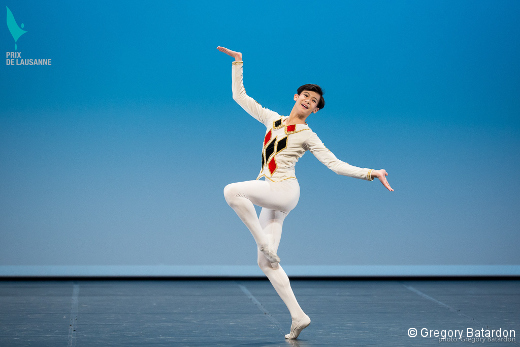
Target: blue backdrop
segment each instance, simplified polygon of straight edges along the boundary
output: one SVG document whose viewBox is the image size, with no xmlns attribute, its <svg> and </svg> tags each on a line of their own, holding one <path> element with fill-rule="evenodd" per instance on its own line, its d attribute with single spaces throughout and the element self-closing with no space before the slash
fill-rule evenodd
<svg viewBox="0 0 520 347">
<path fill-rule="evenodd" d="M 332 1 L 246 2 L 186 1 L 123 1 L 93 2 L 1 0 L 0 14 L 8 8 L 25 32 L 16 43 L 20 58 L 8 66 L 9 52 L 15 52 L 15 40 L 6 24 L 0 25 L 0 44 L 7 57 L 0 69 L 0 266 L 215 265 L 256 265 L 256 250 L 252 236 L 225 202 L 222 191 L 227 183 L 257 178 L 264 127 L 244 112 L 231 98 L 231 58 L 215 49 L 219 45 L 243 52 L 245 84 L 248 94 L 269 108 L 288 116 L 297 86 L 312 82 L 323 86 L 328 107 L 309 118 L 309 125 L 338 157 L 356 166 L 387 169 L 394 192 L 390 193 L 378 182 L 368 182 L 335 175 L 307 152 L 296 168 L 302 190 L 299 204 L 286 220 L 279 253 L 284 265 L 465 265 L 520 265 L 520 190 L 514 175 L 519 171 L 520 127 L 520 1 Z M 51 65 L 17 65 L 23 59 L 51 59 Z"/>
</svg>

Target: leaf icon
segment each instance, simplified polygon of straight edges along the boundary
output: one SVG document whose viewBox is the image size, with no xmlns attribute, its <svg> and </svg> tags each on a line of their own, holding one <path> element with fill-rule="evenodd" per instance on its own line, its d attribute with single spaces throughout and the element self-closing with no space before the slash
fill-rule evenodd
<svg viewBox="0 0 520 347">
<path fill-rule="evenodd" d="M 16 51 L 17 47 L 16 43 L 20 36 L 21 36 L 28 31 L 23 30 L 23 22 L 22 24 L 22 28 L 19 27 L 10 9 L 6 6 L 7 12 L 7 25 L 10 32 L 15 42 L 15 49 Z"/>
</svg>

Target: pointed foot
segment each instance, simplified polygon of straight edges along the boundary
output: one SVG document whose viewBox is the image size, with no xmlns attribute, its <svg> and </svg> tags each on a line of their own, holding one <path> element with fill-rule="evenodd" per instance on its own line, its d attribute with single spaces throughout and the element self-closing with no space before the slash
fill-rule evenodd
<svg viewBox="0 0 520 347">
<path fill-rule="evenodd" d="M 296 321 L 292 321 L 291 329 L 290 333 L 285 335 L 286 340 L 287 339 L 296 339 L 299 335 L 303 329 L 310 325 L 311 321 L 309 317 L 306 314 L 304 317 Z"/>
<path fill-rule="evenodd" d="M 260 246 L 259 248 L 262 253 L 263 253 L 271 264 L 272 266 L 277 265 L 280 261 L 280 259 L 274 251 L 268 246 Z"/>
</svg>

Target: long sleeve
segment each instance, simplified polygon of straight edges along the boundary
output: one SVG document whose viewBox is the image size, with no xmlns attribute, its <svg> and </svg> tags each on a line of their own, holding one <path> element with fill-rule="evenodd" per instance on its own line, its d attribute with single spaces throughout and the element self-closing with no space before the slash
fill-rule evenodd
<svg viewBox="0 0 520 347">
<path fill-rule="evenodd" d="M 305 147 L 321 162 L 331 170 L 337 174 L 362 179 L 372 181 L 371 173 L 371 169 L 356 167 L 340 160 L 328 149 L 313 131 L 305 143 Z"/>
<path fill-rule="evenodd" d="M 232 83 L 233 99 L 248 113 L 267 127 L 271 126 L 274 120 L 280 118 L 279 114 L 262 106 L 252 98 L 247 95 L 243 83 L 243 61 L 235 61 L 232 65 Z"/>
</svg>

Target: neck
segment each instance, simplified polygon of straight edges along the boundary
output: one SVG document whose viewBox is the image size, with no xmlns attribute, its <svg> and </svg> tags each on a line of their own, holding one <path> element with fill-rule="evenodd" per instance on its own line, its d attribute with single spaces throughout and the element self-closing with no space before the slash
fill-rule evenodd
<svg viewBox="0 0 520 347">
<path fill-rule="evenodd" d="M 306 120 L 308 116 L 300 113 L 294 108 L 296 108 L 295 106 L 286 120 L 286 125 L 295 124 L 306 124 Z"/>
</svg>

